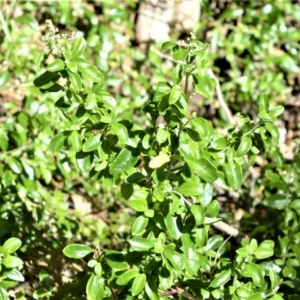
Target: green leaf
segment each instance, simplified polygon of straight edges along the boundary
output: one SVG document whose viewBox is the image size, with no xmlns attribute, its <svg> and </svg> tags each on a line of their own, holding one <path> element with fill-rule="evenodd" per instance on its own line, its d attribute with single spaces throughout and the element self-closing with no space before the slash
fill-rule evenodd
<svg viewBox="0 0 300 300">
<path fill-rule="evenodd" d="M 175 239 L 179 239 L 181 235 L 181 233 L 178 227 L 178 223 L 177 222 L 179 217 L 175 216 L 172 215 L 170 210 L 168 210 L 168 212 L 164 219 L 164 222 L 169 234 Z"/>
<path fill-rule="evenodd" d="M 172 57 L 175 61 L 185 60 L 186 59 L 188 55 L 188 51 L 187 50 L 179 49 L 181 50 L 177 50 L 173 52 Z"/>
<path fill-rule="evenodd" d="M 129 137 L 128 132 L 126 128 L 123 124 L 115 122 L 111 123 L 111 128 L 114 133 L 118 136 L 118 140 L 121 145 L 126 145 L 128 141 Z"/>
<path fill-rule="evenodd" d="M 196 245 L 192 242 L 190 238 L 190 234 L 186 233 L 184 233 L 183 235 L 182 233 L 181 239 L 183 252 L 186 258 L 190 259 L 194 258 L 196 249 Z"/>
<path fill-rule="evenodd" d="M 71 132 L 69 131 L 65 131 L 60 133 L 53 138 L 48 146 L 48 151 L 52 153 L 59 151 L 64 145 L 65 141 Z"/>
<path fill-rule="evenodd" d="M 84 52 L 86 47 L 86 42 L 84 38 L 82 37 L 81 37 L 73 44 L 72 51 L 72 60 L 75 59 L 79 58 Z"/>
<path fill-rule="evenodd" d="M 100 145 L 101 134 L 99 133 L 88 138 L 84 143 L 82 149 L 83 152 L 90 152 L 96 150 Z"/>
<path fill-rule="evenodd" d="M 230 270 L 224 270 L 215 276 L 213 280 L 210 284 L 211 287 L 216 288 L 222 287 L 224 285 L 230 280 L 232 273 L 232 271 Z"/>
<path fill-rule="evenodd" d="M 45 72 L 36 78 L 33 82 L 34 83 L 36 87 L 46 89 L 50 87 L 55 84 L 55 83 L 60 77 L 61 76 L 57 73 L 55 73 L 47 71 Z"/>
<path fill-rule="evenodd" d="M 237 150 L 236 151 L 236 156 L 242 156 L 248 153 L 249 149 L 250 150 L 252 146 L 252 140 L 250 138 L 246 137 L 243 137 L 241 141 Z"/>
<path fill-rule="evenodd" d="M 1 262 L 5 267 L 10 268 L 14 268 L 18 267 L 23 264 L 23 261 L 19 258 L 14 256 L 8 255 L 10 256 L 6 256 L 4 259 L 3 258 Z"/>
<path fill-rule="evenodd" d="M 127 200 L 131 197 L 134 191 L 133 185 L 131 184 L 129 184 L 125 182 L 123 184 L 122 182 L 121 189 L 121 193 L 123 197 Z"/>
<path fill-rule="evenodd" d="M 77 73 L 78 71 L 78 67 L 76 63 L 74 62 L 68 62 L 67 64 L 66 62 L 67 69 L 71 71 L 73 73 Z"/>
<path fill-rule="evenodd" d="M 11 254 L 17 250 L 21 247 L 22 243 L 20 239 L 16 238 L 13 237 L 5 241 L 5 242 L 2 247 L 1 252 L 6 255 L 7 255 Z"/>
<path fill-rule="evenodd" d="M 151 159 L 149 163 L 149 168 L 153 169 L 157 169 L 164 165 L 166 163 L 170 161 L 170 156 L 168 154 L 164 153 L 160 153 L 159 155 Z"/>
<path fill-rule="evenodd" d="M 181 95 L 181 91 L 180 87 L 176 86 L 174 86 L 173 88 L 172 86 L 171 92 L 169 98 L 169 104 L 171 105 L 176 103 L 179 99 Z"/>
<path fill-rule="evenodd" d="M 250 296 L 245 299 L 247 300 L 263 300 L 264 299 L 261 294 L 262 293 L 256 292 L 258 293 L 255 293 Z"/>
<path fill-rule="evenodd" d="M 63 250 L 64 255 L 70 258 L 74 258 L 77 259 L 82 258 L 91 253 L 94 251 L 93 249 L 85 245 L 79 244 L 69 244 L 71 245 L 67 245 Z"/>
<path fill-rule="evenodd" d="M 276 143 L 278 143 L 280 136 L 278 128 L 273 124 L 271 123 L 265 123 L 265 127 L 267 131 L 271 134 L 272 138 L 272 140 Z"/>
<path fill-rule="evenodd" d="M 77 152 L 81 150 L 82 146 L 82 142 L 80 134 L 79 135 L 78 131 L 74 130 L 69 137 L 69 141 L 73 150 Z"/>
<path fill-rule="evenodd" d="M 164 42 L 161 47 L 161 50 L 172 50 L 177 44 L 173 42 L 167 41 L 168 42 Z"/>
<path fill-rule="evenodd" d="M 96 93 L 96 97 L 100 103 L 102 103 L 104 107 L 106 107 L 112 110 L 117 107 L 117 103 L 113 96 L 109 93 L 104 91 L 100 91 Z"/>
<path fill-rule="evenodd" d="M 159 82 L 153 85 L 153 90 L 157 92 L 162 95 L 166 95 L 166 94 L 170 93 L 171 89 L 171 85 L 169 83 L 165 82 Z"/>
<path fill-rule="evenodd" d="M 3 300 L 8 300 L 11 298 L 9 298 L 7 293 L 5 289 L 4 288 L 0 286 L 0 299 Z"/>
<path fill-rule="evenodd" d="M 140 252 L 148 251 L 153 248 L 154 248 L 154 246 L 153 242 L 147 239 L 148 238 L 135 237 L 131 239 L 130 238 L 129 242 L 132 248 L 132 251 L 142 251 Z"/>
<path fill-rule="evenodd" d="M 87 110 L 93 110 L 97 108 L 97 99 L 95 94 L 94 93 L 90 93 L 90 95 L 89 93 L 84 104 L 84 108 Z"/>
<path fill-rule="evenodd" d="M 128 205 L 136 211 L 141 212 L 146 212 L 144 211 L 148 210 L 148 204 L 146 199 L 140 199 L 138 200 L 131 200 L 127 202 Z"/>
<path fill-rule="evenodd" d="M 115 160 L 111 165 L 110 168 L 110 172 L 113 174 L 119 174 L 133 167 L 137 162 L 139 158 L 139 156 L 134 156 L 134 155 L 131 150 L 130 150 L 127 148 L 123 148 L 118 155 Z"/>
<path fill-rule="evenodd" d="M 182 65 L 179 64 L 177 65 L 173 68 L 172 77 L 172 79 L 174 83 L 174 84 L 179 85 L 182 79 Z"/>
<path fill-rule="evenodd" d="M 122 285 L 127 285 L 128 282 L 137 276 L 138 272 L 139 273 L 137 269 L 130 269 L 121 274 L 117 279 L 116 283 L 119 285 L 124 286 Z"/>
<path fill-rule="evenodd" d="M 201 177 L 204 181 L 208 183 L 212 183 L 218 179 L 218 172 L 214 165 L 205 158 L 204 157 L 197 160 L 194 157 L 190 156 L 185 156 L 184 159 L 190 168 L 193 173 L 195 173 Z"/>
<path fill-rule="evenodd" d="M 165 245 L 163 254 L 168 260 L 172 265 L 174 269 L 178 271 L 179 272 L 181 272 L 183 267 L 183 260 L 181 255 L 173 250 L 170 246 L 173 246 L 169 244 L 170 245 Z"/>
<path fill-rule="evenodd" d="M 7 272 L 5 272 L 6 277 L 11 280 L 19 282 L 24 282 L 25 280 L 25 279 L 21 273 L 16 269 L 13 269 Z"/>
<path fill-rule="evenodd" d="M 203 185 L 199 183 L 195 182 L 191 180 L 188 180 L 185 182 L 180 186 L 176 189 L 177 192 L 183 194 L 181 195 L 194 196 L 201 195 L 203 192 Z"/>
<path fill-rule="evenodd" d="M 47 71 L 51 72 L 55 72 L 59 71 L 64 70 L 65 67 L 65 63 L 60 59 L 56 59 L 55 61 L 50 64 L 47 68 Z"/>
<path fill-rule="evenodd" d="M 131 230 L 131 234 L 134 236 L 140 235 L 145 232 L 145 230 L 148 224 L 149 219 L 147 218 L 142 215 L 135 219 L 135 220 L 132 226 Z"/>
<path fill-rule="evenodd" d="M 284 107 L 280 105 L 281 106 L 277 106 L 273 108 L 270 111 L 269 109 L 269 114 L 271 118 L 275 121 L 277 117 L 281 115 L 281 113 L 282 115 L 284 111 Z"/>
<path fill-rule="evenodd" d="M 250 278 L 252 279 L 254 284 L 259 287 L 264 283 L 264 279 L 260 268 L 259 266 L 252 263 L 247 263 L 243 269 L 241 270 L 241 274 L 243 277 Z"/>
<path fill-rule="evenodd" d="M 145 285 L 145 291 L 149 299 L 150 300 L 159 300 L 161 299 L 158 293 L 157 285 L 156 287 L 155 284 L 154 280 L 150 280 L 152 279 L 148 280 L 147 281 Z"/>
<path fill-rule="evenodd" d="M 274 241 L 270 240 L 264 240 L 253 253 L 256 258 L 259 259 L 265 259 L 274 255 L 274 248 L 275 244 Z"/>
<path fill-rule="evenodd" d="M 135 278 L 133 282 L 131 290 L 132 296 L 135 296 L 141 293 L 145 286 L 146 280 L 146 274 L 138 274 Z"/>
<path fill-rule="evenodd" d="M 128 268 L 129 266 L 126 260 L 126 258 L 124 254 L 118 251 L 112 250 L 108 250 L 105 252 L 105 256 L 107 264 L 114 269 L 119 270 L 123 270 Z"/>
<path fill-rule="evenodd" d="M 217 200 L 213 200 L 208 206 L 206 209 L 205 215 L 208 217 L 217 217 L 219 213 L 220 207 L 219 202 Z"/>
<path fill-rule="evenodd" d="M 204 221 L 204 209 L 202 205 L 193 204 L 190 209 L 195 219 L 196 223 L 197 226 L 202 225 Z"/>
<path fill-rule="evenodd" d="M 80 152 L 76 152 L 76 159 L 77 165 L 80 171 L 84 173 L 89 171 L 91 167 L 93 160 L 93 152 L 88 152 L 78 151 Z"/>
<path fill-rule="evenodd" d="M 104 76 L 103 75 L 98 68 L 93 65 L 91 65 L 87 68 L 81 69 L 80 70 L 83 76 L 84 77 L 96 83 L 102 82 L 104 80 Z"/>
<path fill-rule="evenodd" d="M 0 71 L 0 86 L 5 86 L 9 81 L 11 77 L 10 72 L 6 71 L 2 71 L 1 73 Z"/>
<path fill-rule="evenodd" d="M 16 158 L 12 157 L 7 157 L 6 160 L 7 163 L 10 168 L 13 172 L 17 174 L 21 174 L 23 169 L 21 164 L 20 163 Z"/>
<path fill-rule="evenodd" d="M 103 279 L 101 275 L 98 275 L 92 274 L 89 279 L 86 286 L 86 293 L 88 297 L 88 300 L 101 300 L 104 298 L 105 294 L 105 282 L 104 277 Z"/>
<path fill-rule="evenodd" d="M 234 162 L 233 160 L 232 162 L 225 164 L 224 167 L 227 177 L 229 185 L 234 189 L 236 189 L 241 185 L 243 176 L 242 167 Z"/>
<path fill-rule="evenodd" d="M 201 95 L 207 98 L 211 98 L 214 95 L 215 87 L 216 84 L 214 79 L 207 76 L 193 75 L 193 81 L 195 89 L 196 92 Z"/>
<path fill-rule="evenodd" d="M 75 92 L 80 92 L 82 88 L 82 84 L 80 75 L 77 73 L 73 73 L 69 71 L 67 71 L 68 75 L 68 77 Z"/>
<path fill-rule="evenodd" d="M 259 113 L 266 112 L 270 111 L 269 110 L 269 98 L 264 94 L 263 93 L 260 97 L 259 102 Z"/>
</svg>

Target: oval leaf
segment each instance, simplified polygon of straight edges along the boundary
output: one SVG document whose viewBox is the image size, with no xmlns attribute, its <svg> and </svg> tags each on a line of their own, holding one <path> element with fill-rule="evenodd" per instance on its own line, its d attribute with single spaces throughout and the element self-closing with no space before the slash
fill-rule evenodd
<svg viewBox="0 0 300 300">
<path fill-rule="evenodd" d="M 103 81 L 104 78 L 102 73 L 94 65 L 90 65 L 88 68 L 82 69 L 81 68 L 81 72 L 83 76 L 84 77 L 96 83 Z"/>
<path fill-rule="evenodd" d="M 198 160 L 190 156 L 188 156 L 184 158 L 184 159 L 190 168 L 192 172 L 194 172 L 198 174 L 204 181 L 208 183 L 212 183 L 218 179 L 218 172 L 214 165 L 205 158 L 201 158 Z"/>
<path fill-rule="evenodd" d="M 21 240 L 17 238 L 11 238 L 6 241 L 5 242 L 2 247 L 1 252 L 6 255 L 11 254 L 20 248 L 22 244 Z"/>
<path fill-rule="evenodd" d="M 121 150 L 121 151 L 118 155 L 113 163 L 111 164 L 110 171 L 113 174 L 119 174 L 129 169 L 134 166 L 137 162 L 139 158 L 139 156 L 134 156 L 131 151 L 127 148 L 125 148 Z"/>
<path fill-rule="evenodd" d="M 141 293 L 142 290 L 144 289 L 146 281 L 146 274 L 138 274 L 134 280 L 132 285 L 132 289 L 131 290 L 132 296 L 135 296 Z"/>
<path fill-rule="evenodd" d="M 71 244 L 67 246 L 63 249 L 64 256 L 65 255 L 70 258 L 74 258 L 77 259 L 82 258 L 91 253 L 94 251 L 93 249 L 85 245 L 79 244 Z"/>
<path fill-rule="evenodd" d="M 162 166 L 166 163 L 170 161 L 170 156 L 168 154 L 164 153 L 160 153 L 159 155 L 151 159 L 149 163 L 149 168 L 154 169 L 156 169 Z"/>
<path fill-rule="evenodd" d="M 225 270 L 223 271 L 217 275 L 215 277 L 211 283 L 210 286 L 214 288 L 219 288 L 226 284 L 226 283 L 230 280 L 232 272 L 231 270 Z"/>
<path fill-rule="evenodd" d="M 84 143 L 82 148 L 83 152 L 90 152 L 95 150 L 100 146 L 100 142 L 101 134 L 96 134 L 96 135 L 89 137 Z"/>
<path fill-rule="evenodd" d="M 224 166 L 228 181 L 229 185 L 234 189 L 236 189 L 241 185 L 243 173 L 242 171 L 242 167 L 234 162 L 234 161 L 231 162 L 224 165 L 226 166 Z"/>
<path fill-rule="evenodd" d="M 64 70 L 65 67 L 65 63 L 60 59 L 56 59 L 55 61 L 50 64 L 47 68 L 47 71 L 51 72 L 55 72 L 59 71 Z"/>
<path fill-rule="evenodd" d="M 72 59 L 76 59 L 80 57 L 84 52 L 86 47 L 86 42 L 84 38 L 82 37 L 81 37 L 73 44 L 72 51 Z"/>
</svg>

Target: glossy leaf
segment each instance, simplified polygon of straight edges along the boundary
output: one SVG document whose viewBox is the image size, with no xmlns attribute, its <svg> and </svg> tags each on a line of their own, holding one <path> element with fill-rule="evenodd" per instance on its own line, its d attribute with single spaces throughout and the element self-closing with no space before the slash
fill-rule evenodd
<svg viewBox="0 0 300 300">
<path fill-rule="evenodd" d="M 123 148 L 116 158 L 112 164 L 111 163 L 110 172 L 113 174 L 119 174 L 129 169 L 134 166 L 137 162 L 139 158 L 139 156 L 134 156 L 132 152 L 132 151 L 127 148 Z"/>
<path fill-rule="evenodd" d="M 21 273 L 16 269 L 13 269 L 5 273 L 6 277 L 11 280 L 19 282 L 24 282 L 25 280 L 25 279 Z"/>
<path fill-rule="evenodd" d="M 101 300 L 103 299 L 105 294 L 104 289 L 104 277 L 103 279 L 101 275 L 98 275 L 92 274 L 89 279 L 86 286 L 86 293 L 88 297 L 88 300 Z"/>
<path fill-rule="evenodd" d="M 171 92 L 169 98 L 169 104 L 171 105 L 176 103 L 179 99 L 181 95 L 181 91 L 180 87 L 176 86 L 174 86 L 173 88 L 172 86 Z"/>
<path fill-rule="evenodd" d="M 140 235 L 144 232 L 148 224 L 149 219 L 142 215 L 137 218 L 136 219 L 133 224 L 131 229 L 131 233 L 133 236 Z"/>
<path fill-rule="evenodd" d="M 230 270 L 224 270 L 215 276 L 213 280 L 210 284 L 211 287 L 216 288 L 222 287 L 224 285 L 230 280 L 232 273 L 232 271 Z"/>
<path fill-rule="evenodd" d="M 266 95 L 262 94 L 260 97 L 259 102 L 259 110 L 260 114 L 262 112 L 268 112 L 269 110 L 269 99 Z"/>
<path fill-rule="evenodd" d="M 177 216 L 173 216 L 170 211 L 169 211 L 165 217 L 164 220 L 164 222 L 169 234 L 175 239 L 179 239 L 181 235 L 180 229 L 178 227 L 178 218 Z"/>
<path fill-rule="evenodd" d="M 259 287 L 263 285 L 264 279 L 260 267 L 252 263 L 247 263 L 241 272 L 241 275 L 245 277 L 250 278 L 252 279 L 254 284 Z"/>
<path fill-rule="evenodd" d="M 116 283 L 119 285 L 127 285 L 128 282 L 137 276 L 139 272 L 138 271 L 137 269 L 132 269 L 128 270 L 121 274 L 117 279 Z"/>
<path fill-rule="evenodd" d="M 270 240 L 264 240 L 253 253 L 256 258 L 259 259 L 265 259 L 274 255 L 274 248 L 275 244 L 274 241 Z"/>
<path fill-rule="evenodd" d="M 69 139 L 72 149 L 77 152 L 81 150 L 82 146 L 82 142 L 80 134 L 79 135 L 78 131 L 74 130 L 69 137 Z"/>
<path fill-rule="evenodd" d="M 252 140 L 250 138 L 246 137 L 243 137 L 239 145 L 237 150 L 236 151 L 236 156 L 242 156 L 248 153 L 248 152 L 252 146 Z"/>
<path fill-rule="evenodd" d="M 207 98 L 211 98 L 214 94 L 215 88 L 215 84 L 216 84 L 214 79 L 207 76 L 205 76 L 193 75 L 193 81 L 195 88 L 196 92 L 201 95 Z"/>
<path fill-rule="evenodd" d="M 56 59 L 55 61 L 50 64 L 47 68 L 47 71 L 51 72 L 55 72 L 59 71 L 64 70 L 65 67 L 65 63 L 60 59 Z"/>
<path fill-rule="evenodd" d="M 68 77 L 75 92 L 77 92 L 81 91 L 82 87 L 82 84 L 80 76 L 78 73 L 73 73 L 69 71 L 67 71 L 68 75 Z"/>
<path fill-rule="evenodd" d="M 96 83 L 102 82 L 104 78 L 103 75 L 98 68 L 97 69 L 94 65 L 90 65 L 88 68 L 84 68 L 80 69 L 81 72 L 83 77 L 92 81 Z"/>
<path fill-rule="evenodd" d="M 149 168 L 154 169 L 155 169 L 159 168 L 165 164 L 170 161 L 170 156 L 168 154 L 164 153 L 160 153 L 159 155 L 151 159 L 149 163 Z"/>
<path fill-rule="evenodd" d="M 175 61 L 185 60 L 187 58 L 188 54 L 187 50 L 181 49 L 179 50 L 177 50 L 173 52 L 172 57 Z"/>
<path fill-rule="evenodd" d="M 190 209 L 195 219 L 196 223 L 197 226 L 202 225 L 204 221 L 204 210 L 203 206 L 194 204 L 195 205 L 192 205 Z"/>
<path fill-rule="evenodd" d="M 20 239 L 16 238 L 11 238 L 7 240 L 6 240 L 2 247 L 1 252 L 6 255 L 14 253 L 17 250 L 21 247 L 22 243 Z"/>
<path fill-rule="evenodd" d="M 186 258 L 190 259 L 194 258 L 196 249 L 195 243 L 191 241 L 190 236 L 191 235 L 187 233 L 183 233 L 185 234 L 182 234 L 181 239 L 183 252 Z"/>
<path fill-rule="evenodd" d="M 212 183 L 218 179 L 218 174 L 217 170 L 214 165 L 205 158 L 201 158 L 198 160 L 190 156 L 186 156 L 188 157 L 184 157 L 184 159 L 189 166 L 192 172 L 193 172 L 200 176 L 205 182 Z"/>
<path fill-rule="evenodd" d="M 234 189 L 236 189 L 241 185 L 243 176 L 242 167 L 234 162 L 233 160 L 232 162 L 225 164 L 224 168 L 225 170 L 229 185 Z"/>
<path fill-rule="evenodd" d="M 86 42 L 84 38 L 82 37 L 77 40 L 76 41 L 73 45 L 72 50 L 72 60 L 75 59 L 79 58 L 84 52 L 86 47 Z"/>
<path fill-rule="evenodd" d="M 101 134 L 95 134 L 87 139 L 84 143 L 82 149 L 83 152 L 90 152 L 95 150 L 99 147 L 101 142 L 100 143 Z"/>
<path fill-rule="evenodd" d="M 272 138 L 275 143 L 278 143 L 280 137 L 278 128 L 273 124 L 271 123 L 265 123 L 265 127 L 270 134 L 271 134 Z"/>
<path fill-rule="evenodd" d="M 180 186 L 176 189 L 177 192 L 182 194 L 183 195 L 191 196 L 194 195 L 201 195 L 203 191 L 203 185 L 199 183 L 189 180 L 185 182 Z"/>
<path fill-rule="evenodd" d="M 111 128 L 114 133 L 118 136 L 118 139 L 121 145 L 126 145 L 129 137 L 128 134 L 128 132 L 126 128 L 123 124 L 114 122 L 115 123 L 111 123 Z"/>
<path fill-rule="evenodd" d="M 74 258 L 77 259 L 82 258 L 89 254 L 93 252 L 93 249 L 85 245 L 79 244 L 69 244 L 71 245 L 67 245 L 63 250 L 64 255 L 65 255 L 70 258 Z"/>
<path fill-rule="evenodd" d="M 145 286 L 146 280 L 146 274 L 138 274 L 135 278 L 132 285 L 132 289 L 131 290 L 132 296 L 135 296 L 141 293 Z"/>
<path fill-rule="evenodd" d="M 53 138 L 48 146 L 48 150 L 52 153 L 59 151 L 64 145 L 64 143 L 67 138 L 71 132 L 69 131 L 65 131 L 60 133 Z"/>
<path fill-rule="evenodd" d="M 154 248 L 154 246 L 153 242 L 145 238 L 135 237 L 131 239 L 130 238 L 129 242 L 132 248 L 132 251 L 148 251 L 153 248 Z"/>
<path fill-rule="evenodd" d="M 1 263 L 6 267 L 9 268 L 14 268 L 18 267 L 23 264 L 23 261 L 19 258 L 18 257 L 9 255 L 2 259 Z"/>
<path fill-rule="evenodd" d="M 136 211 L 140 212 L 144 212 L 144 211 L 148 210 L 148 204 L 146 199 L 139 199 L 137 200 L 131 200 L 127 202 L 128 205 Z"/>
</svg>

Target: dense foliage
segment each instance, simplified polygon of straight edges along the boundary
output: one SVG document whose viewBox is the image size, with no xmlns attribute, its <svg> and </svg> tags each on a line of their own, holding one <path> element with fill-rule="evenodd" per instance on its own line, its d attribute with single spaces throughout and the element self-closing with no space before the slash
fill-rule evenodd
<svg viewBox="0 0 300 300">
<path fill-rule="evenodd" d="M 299 180 L 300 164 L 296 141 L 299 123 L 294 113 L 298 103 L 298 52 L 300 36 L 296 26 L 300 16 L 299 8 L 288 0 L 276 3 L 250 1 L 239 3 L 213 1 L 201 3 L 201 18 L 195 27 L 195 33 L 173 32 L 169 41 L 140 48 L 135 40 L 134 17 L 138 8 L 137 2 L 128 0 L 117 5 L 112 1 L 78 2 L 10 3 L 0 12 L 1 36 L 0 96 L 2 100 L 0 136 L 0 238 L 0 299 L 170 299 L 297 299 L 300 292 Z"/>
</svg>

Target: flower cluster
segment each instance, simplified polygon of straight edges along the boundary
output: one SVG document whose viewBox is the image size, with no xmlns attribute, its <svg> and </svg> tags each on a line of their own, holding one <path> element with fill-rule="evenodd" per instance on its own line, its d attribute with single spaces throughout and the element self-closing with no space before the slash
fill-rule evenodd
<svg viewBox="0 0 300 300">
<path fill-rule="evenodd" d="M 59 29 L 57 28 L 53 25 L 52 20 L 46 20 L 47 34 L 41 39 L 46 42 L 49 50 L 53 55 L 61 57 L 64 56 L 70 44 L 74 39 L 75 37 L 75 31 L 70 34 L 61 34 L 59 33 Z"/>
</svg>

